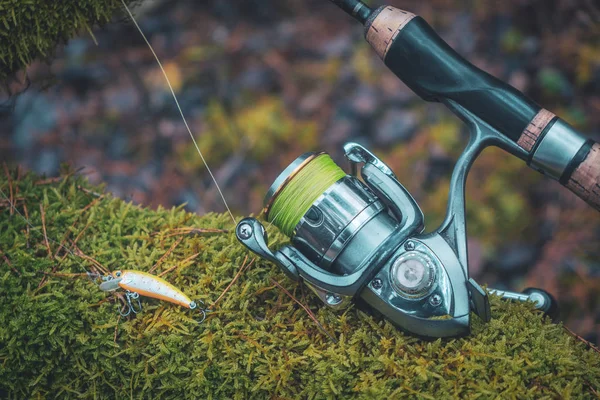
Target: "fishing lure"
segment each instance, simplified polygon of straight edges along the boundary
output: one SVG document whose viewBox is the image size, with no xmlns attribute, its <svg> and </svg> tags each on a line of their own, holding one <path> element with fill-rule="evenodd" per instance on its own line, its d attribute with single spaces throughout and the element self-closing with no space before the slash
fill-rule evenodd
<svg viewBox="0 0 600 400">
<path fill-rule="evenodd" d="M 201 312 L 202 316 L 198 323 L 202 323 L 206 318 L 206 313 L 211 310 L 200 307 L 196 302 L 192 300 L 180 290 L 165 280 L 157 276 L 145 272 L 133 270 L 117 270 L 103 277 L 103 282 L 98 286 L 102 291 L 111 292 L 120 288 L 125 290 L 126 300 L 127 304 L 125 310 L 120 310 L 121 316 L 127 316 L 132 312 L 136 314 L 140 312 L 142 308 L 139 298 L 140 295 L 173 303 L 192 310 L 198 309 Z"/>
<path fill-rule="evenodd" d="M 111 292 L 121 288 L 125 290 L 125 299 L 126 303 L 125 308 L 119 311 L 122 316 L 127 316 L 132 313 L 136 314 L 142 311 L 142 307 L 139 297 L 140 295 L 157 299 L 173 303 L 192 310 L 198 309 L 201 312 L 202 316 L 198 323 L 202 323 L 206 319 L 206 315 L 210 310 L 199 306 L 180 290 L 176 287 L 160 277 L 145 272 L 133 270 L 118 270 L 104 275 L 87 271 L 85 275 L 93 280 L 101 278 L 103 282 L 98 287 L 105 292 Z M 31 227 L 35 229 L 35 226 L 20 212 L 0 187 L 0 194 L 9 204 L 12 209 Z M 44 239 L 60 246 L 71 255 L 76 256 L 71 250 L 49 237 L 44 233 Z M 68 276 L 81 275 L 82 274 L 72 274 Z"/>
</svg>

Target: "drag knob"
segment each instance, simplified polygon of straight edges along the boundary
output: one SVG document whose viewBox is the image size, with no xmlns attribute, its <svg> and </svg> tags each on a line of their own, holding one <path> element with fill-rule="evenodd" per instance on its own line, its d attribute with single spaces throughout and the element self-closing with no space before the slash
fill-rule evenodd
<svg viewBox="0 0 600 400">
<path fill-rule="evenodd" d="M 435 270 L 432 261 L 426 254 L 416 251 L 412 251 L 404 254 L 395 261 L 391 269 L 391 283 L 397 293 L 404 297 L 413 298 L 420 298 L 428 294 L 435 280 Z"/>
</svg>

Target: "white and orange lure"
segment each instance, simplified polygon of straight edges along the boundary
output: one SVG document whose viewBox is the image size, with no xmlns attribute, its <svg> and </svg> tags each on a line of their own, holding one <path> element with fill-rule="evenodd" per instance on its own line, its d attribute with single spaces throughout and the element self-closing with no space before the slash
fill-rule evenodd
<svg viewBox="0 0 600 400">
<path fill-rule="evenodd" d="M 120 288 L 126 290 L 126 299 L 127 303 L 125 311 L 121 310 L 120 312 L 122 316 L 128 316 L 131 312 L 136 313 L 141 312 L 141 304 L 139 300 L 140 295 L 173 303 L 192 310 L 197 309 L 202 313 L 202 317 L 199 323 L 203 322 L 206 317 L 207 310 L 200 307 L 179 289 L 163 279 L 154 275 L 145 272 L 132 270 L 117 270 L 103 277 L 103 281 L 100 285 L 100 289 L 104 291 L 113 291 Z M 137 301 L 136 305 L 132 300 Z"/>
</svg>

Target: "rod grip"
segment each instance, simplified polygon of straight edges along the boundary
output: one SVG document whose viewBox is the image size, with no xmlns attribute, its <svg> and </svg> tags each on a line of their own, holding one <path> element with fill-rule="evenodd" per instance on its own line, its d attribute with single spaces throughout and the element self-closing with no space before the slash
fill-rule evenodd
<svg viewBox="0 0 600 400">
<path fill-rule="evenodd" d="M 452 100 L 476 115 L 496 129 L 516 142 L 529 123 L 540 111 L 541 107 L 513 87 L 475 66 L 461 56 L 443 40 L 423 18 L 403 10 L 388 6 L 378 8 L 372 13 L 365 25 L 365 37 L 388 67 L 395 74 L 410 88 L 426 101 Z"/>
<path fill-rule="evenodd" d="M 566 187 L 598 211 L 600 211 L 600 144 L 594 142 L 583 160 L 572 172 L 568 180 L 564 185 Z"/>
<path fill-rule="evenodd" d="M 452 100 L 467 109 L 507 137 L 523 150 L 514 154 L 525 160 L 530 167 L 558 181 L 596 209 L 600 211 L 600 145 L 587 139 L 551 112 L 542 108 L 518 90 L 473 65 L 454 50 L 419 16 L 391 6 L 383 6 L 373 11 L 365 23 L 365 37 L 391 71 L 419 96 L 428 101 Z"/>
</svg>

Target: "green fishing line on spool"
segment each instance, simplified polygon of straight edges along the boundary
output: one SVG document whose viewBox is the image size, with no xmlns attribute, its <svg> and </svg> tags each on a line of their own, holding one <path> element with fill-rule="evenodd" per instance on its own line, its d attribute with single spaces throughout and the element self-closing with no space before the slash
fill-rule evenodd
<svg viewBox="0 0 600 400">
<path fill-rule="evenodd" d="M 293 234 L 293 230 L 317 198 L 336 182 L 346 175 L 344 171 L 334 162 L 328 154 L 321 154 L 313 159 L 307 164 L 292 178 L 275 199 L 268 214 L 268 220 L 276 226 L 285 234 L 290 238 Z"/>
</svg>

